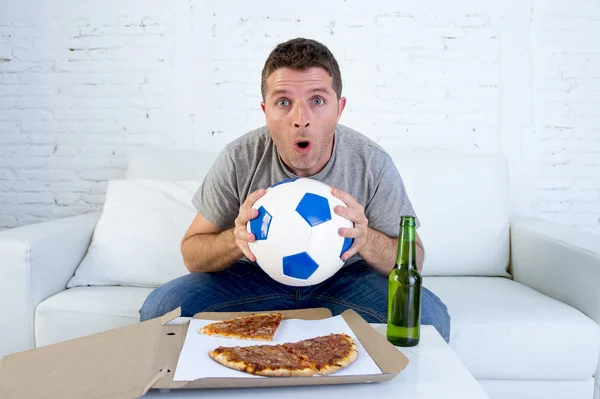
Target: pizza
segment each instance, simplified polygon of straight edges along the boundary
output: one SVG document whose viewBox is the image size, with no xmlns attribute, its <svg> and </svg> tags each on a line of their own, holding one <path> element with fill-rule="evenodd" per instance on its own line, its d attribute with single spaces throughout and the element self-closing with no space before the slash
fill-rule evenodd
<svg viewBox="0 0 600 399">
<path fill-rule="evenodd" d="M 351 364 L 358 357 L 358 349 L 351 337 L 345 334 L 329 334 L 331 335 L 304 340 L 294 343 L 289 343 L 283 344 L 287 349 L 298 356 L 303 356 L 310 360 L 315 366 L 319 374 L 326 375 L 333 373 Z"/>
<path fill-rule="evenodd" d="M 346 367 L 358 358 L 358 347 L 351 337 L 345 334 L 331 334 L 296 342 L 277 345 L 258 345 L 243 347 L 219 347 L 209 352 L 209 356 L 220 364 L 230 368 L 261 376 L 292 377 L 320 375 L 328 375 Z"/>
<path fill-rule="evenodd" d="M 257 340 L 272 341 L 283 320 L 283 315 L 280 313 L 266 314 L 268 313 L 258 313 L 245 316 L 238 317 L 209 324 L 199 330 L 199 334 L 237 339 Z"/>
</svg>

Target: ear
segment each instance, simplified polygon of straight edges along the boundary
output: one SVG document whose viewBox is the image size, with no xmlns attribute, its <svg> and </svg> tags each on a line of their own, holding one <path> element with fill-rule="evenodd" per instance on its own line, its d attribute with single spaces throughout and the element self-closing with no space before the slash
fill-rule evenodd
<svg viewBox="0 0 600 399">
<path fill-rule="evenodd" d="M 339 120 L 346 105 L 346 99 L 345 97 L 341 97 L 338 102 L 338 116 L 337 118 L 339 123 Z"/>
<path fill-rule="evenodd" d="M 266 115 L 265 107 L 265 103 L 263 102 L 265 101 L 261 102 L 261 108 Z"/>
</svg>

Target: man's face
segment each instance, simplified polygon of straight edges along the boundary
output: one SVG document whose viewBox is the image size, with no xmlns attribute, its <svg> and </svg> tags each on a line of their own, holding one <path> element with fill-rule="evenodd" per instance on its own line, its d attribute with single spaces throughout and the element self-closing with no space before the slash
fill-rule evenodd
<svg viewBox="0 0 600 399">
<path fill-rule="evenodd" d="M 347 101 L 343 96 L 338 100 L 335 92 L 332 87 L 332 78 L 324 68 L 314 67 L 304 70 L 295 70 L 287 68 L 280 68 L 273 72 L 267 79 L 267 91 L 264 101 L 260 104 L 265 113 L 267 126 L 283 161 L 295 175 L 304 177 L 314 175 L 323 169 L 332 155 L 335 128 Z"/>
</svg>

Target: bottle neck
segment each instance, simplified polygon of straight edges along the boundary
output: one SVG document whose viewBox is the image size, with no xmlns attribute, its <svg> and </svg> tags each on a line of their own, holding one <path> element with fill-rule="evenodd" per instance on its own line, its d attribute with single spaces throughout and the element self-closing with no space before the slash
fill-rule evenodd
<svg viewBox="0 0 600 399">
<path fill-rule="evenodd" d="M 415 226 L 405 225 L 401 226 L 399 239 L 398 240 L 398 248 L 396 260 L 396 268 L 409 270 L 413 269 L 417 269 L 416 260 L 416 251 Z"/>
</svg>

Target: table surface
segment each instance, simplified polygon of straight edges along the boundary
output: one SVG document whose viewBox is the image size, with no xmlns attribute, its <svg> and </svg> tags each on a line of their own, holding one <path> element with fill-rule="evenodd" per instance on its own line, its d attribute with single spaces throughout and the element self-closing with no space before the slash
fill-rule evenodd
<svg viewBox="0 0 600 399">
<path fill-rule="evenodd" d="M 370 383 L 312 386 L 249 388 L 183 390 L 151 390 L 143 397 L 160 399 L 197 398 L 238 398 L 236 397 L 263 399 L 284 397 L 289 398 L 320 397 L 330 399 L 347 399 L 374 395 L 377 399 L 395 397 L 417 399 L 450 398 L 473 399 L 483 399 L 489 397 L 451 349 L 432 326 L 421 326 L 421 341 L 416 347 L 397 348 L 410 359 L 408 366 L 391 381 Z M 386 324 L 371 324 L 382 335 L 386 334 Z"/>
</svg>

